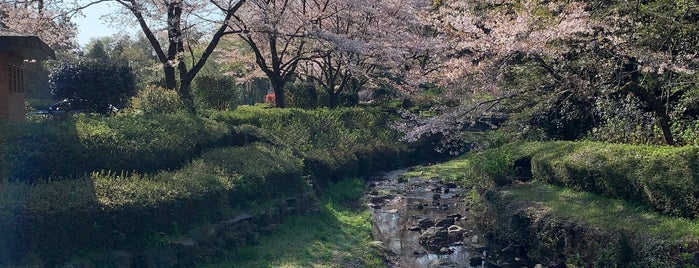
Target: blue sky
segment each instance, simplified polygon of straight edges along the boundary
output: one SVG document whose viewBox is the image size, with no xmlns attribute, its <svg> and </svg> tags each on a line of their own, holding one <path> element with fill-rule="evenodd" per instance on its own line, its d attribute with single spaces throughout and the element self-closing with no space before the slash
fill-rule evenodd
<svg viewBox="0 0 699 268">
<path fill-rule="evenodd" d="M 118 6 L 104 2 L 89 7 L 83 10 L 84 17 L 80 16 L 73 17 L 73 21 L 78 25 L 78 32 L 77 41 L 82 48 L 93 38 L 97 38 L 107 36 L 111 36 L 123 30 L 127 33 L 134 34 L 137 29 L 116 29 L 111 27 L 101 19 L 101 16 L 117 11 Z"/>
</svg>

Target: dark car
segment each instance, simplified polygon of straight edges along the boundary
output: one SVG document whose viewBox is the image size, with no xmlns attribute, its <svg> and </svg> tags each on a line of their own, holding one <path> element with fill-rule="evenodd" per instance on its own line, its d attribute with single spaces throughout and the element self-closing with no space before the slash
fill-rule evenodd
<svg viewBox="0 0 699 268">
<path fill-rule="evenodd" d="M 66 98 L 55 103 L 48 108 L 48 113 L 53 114 L 63 114 L 70 113 L 72 114 L 90 112 L 95 112 L 87 105 L 83 102 L 79 100 L 75 99 L 70 99 Z M 119 110 L 111 104 L 108 104 L 107 109 L 100 112 L 106 111 L 107 114 L 111 114 L 116 112 Z"/>
<path fill-rule="evenodd" d="M 55 114 L 76 113 L 80 113 L 85 112 L 84 105 L 80 101 L 73 99 L 68 99 L 66 98 L 55 103 L 49 107 L 48 112 L 51 114 Z"/>
</svg>

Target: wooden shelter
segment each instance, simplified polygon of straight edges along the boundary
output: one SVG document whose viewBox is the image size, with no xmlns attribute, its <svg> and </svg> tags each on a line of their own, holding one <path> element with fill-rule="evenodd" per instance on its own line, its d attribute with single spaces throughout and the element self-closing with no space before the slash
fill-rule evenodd
<svg viewBox="0 0 699 268">
<path fill-rule="evenodd" d="M 24 64 L 25 60 L 42 60 L 55 59 L 55 52 L 37 36 L 23 34 L 10 31 L 0 27 L 0 119 L 25 120 L 24 75 Z"/>
</svg>

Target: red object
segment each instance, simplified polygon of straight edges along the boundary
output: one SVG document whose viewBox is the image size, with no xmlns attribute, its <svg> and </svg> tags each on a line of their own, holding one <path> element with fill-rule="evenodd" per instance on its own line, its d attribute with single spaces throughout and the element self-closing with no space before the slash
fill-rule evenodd
<svg viewBox="0 0 699 268">
<path fill-rule="evenodd" d="M 276 104 L 275 98 L 276 100 L 276 98 L 274 93 L 268 93 L 265 97 L 265 102 L 274 105 Z"/>
</svg>

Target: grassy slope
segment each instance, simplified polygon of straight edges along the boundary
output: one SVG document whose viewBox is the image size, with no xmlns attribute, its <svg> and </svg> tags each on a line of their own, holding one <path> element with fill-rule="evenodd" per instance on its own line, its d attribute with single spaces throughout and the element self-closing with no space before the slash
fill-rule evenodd
<svg viewBox="0 0 699 268">
<path fill-rule="evenodd" d="M 228 258 L 218 263 L 204 265 L 204 267 L 374 267 L 385 267 L 384 262 L 376 248 L 367 245 L 372 241 L 371 235 L 372 229 L 370 215 L 366 209 L 351 209 L 342 204 L 351 204 L 350 207 L 355 207 L 362 195 L 363 181 L 356 179 L 346 179 L 331 186 L 323 200 L 323 205 L 319 214 L 311 216 L 300 216 L 289 218 L 272 234 L 263 236 L 257 245 L 243 247 L 231 252 Z"/>
<path fill-rule="evenodd" d="M 608 230 L 623 230 L 635 233 L 652 235 L 671 240 L 686 241 L 699 239 L 699 220 L 692 220 L 684 218 L 669 216 L 657 213 L 645 206 L 619 199 L 611 198 L 592 193 L 565 187 L 556 186 L 539 181 L 535 177 L 533 182 L 524 185 L 510 186 L 498 189 L 509 193 L 523 201 L 539 205 L 542 210 L 557 216 L 577 219 Z M 468 187 L 474 187 L 484 190 L 493 186 L 492 176 L 509 176 L 508 172 L 496 171 L 492 169 L 511 169 L 511 163 L 520 155 L 528 155 L 534 157 L 545 157 L 554 161 L 580 148 L 593 147 L 598 144 L 586 143 L 536 143 L 492 149 L 484 152 L 470 153 L 461 158 L 437 165 L 419 168 L 405 175 L 458 181 Z M 645 147 L 639 147 L 639 150 L 649 150 Z"/>
</svg>

